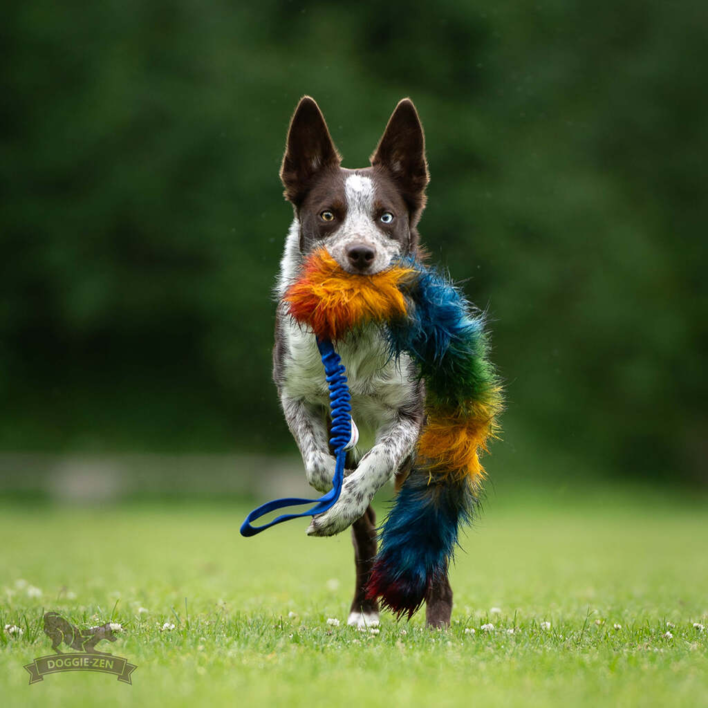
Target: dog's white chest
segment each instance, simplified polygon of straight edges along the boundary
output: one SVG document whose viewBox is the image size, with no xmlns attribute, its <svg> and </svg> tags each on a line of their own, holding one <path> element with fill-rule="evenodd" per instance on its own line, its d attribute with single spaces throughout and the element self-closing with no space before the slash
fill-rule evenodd
<svg viewBox="0 0 708 708">
<path fill-rule="evenodd" d="M 352 398 L 352 415 L 362 432 L 373 432 L 395 418 L 399 409 L 414 401 L 415 391 L 410 375 L 411 368 L 406 355 L 395 361 L 391 356 L 387 345 L 377 328 L 373 327 L 338 344 L 336 348 L 346 369 L 346 374 Z M 284 329 L 288 351 L 285 368 L 284 384 L 289 396 L 325 406 L 329 405 L 328 391 L 323 367 L 314 335 L 303 330 L 290 321 Z"/>
</svg>

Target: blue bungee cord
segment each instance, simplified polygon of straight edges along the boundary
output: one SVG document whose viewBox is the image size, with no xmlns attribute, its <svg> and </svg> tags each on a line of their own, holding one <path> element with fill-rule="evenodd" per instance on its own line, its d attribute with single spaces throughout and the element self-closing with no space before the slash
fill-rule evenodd
<svg viewBox="0 0 708 708">
<path fill-rule="evenodd" d="M 345 368 L 331 341 L 327 339 L 318 339 L 317 343 L 323 363 L 330 396 L 330 414 L 332 423 L 330 443 L 334 451 L 336 462 L 332 489 L 319 499 L 287 498 L 273 500 L 262 505 L 250 512 L 240 528 L 241 536 L 251 537 L 275 525 L 293 519 L 321 514 L 329 510 L 339 499 L 343 483 L 346 452 L 357 443 L 358 432 L 351 418 L 351 398 L 345 374 Z M 299 513 L 284 514 L 259 527 L 252 526 L 252 522 L 271 512 L 288 507 L 313 503 L 312 509 Z"/>
</svg>

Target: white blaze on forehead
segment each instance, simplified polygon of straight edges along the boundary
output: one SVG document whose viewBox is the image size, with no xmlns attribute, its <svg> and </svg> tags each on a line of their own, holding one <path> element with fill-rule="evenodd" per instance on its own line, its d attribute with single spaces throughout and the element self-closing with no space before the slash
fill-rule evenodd
<svg viewBox="0 0 708 708">
<path fill-rule="evenodd" d="M 354 174 L 346 178 L 345 185 L 345 193 L 348 209 L 348 213 L 354 216 L 369 216 L 373 210 L 374 192 L 374 182 L 369 178 Z"/>
</svg>

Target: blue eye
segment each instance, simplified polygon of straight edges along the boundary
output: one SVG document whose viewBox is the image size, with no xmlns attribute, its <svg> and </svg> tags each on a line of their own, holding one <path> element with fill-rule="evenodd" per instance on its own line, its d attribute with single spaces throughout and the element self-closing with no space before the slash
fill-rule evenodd
<svg viewBox="0 0 708 708">
<path fill-rule="evenodd" d="M 386 212 L 381 215 L 380 220 L 382 223 L 386 224 L 390 224 L 392 223 L 394 219 L 394 215 L 390 212 Z"/>
</svg>

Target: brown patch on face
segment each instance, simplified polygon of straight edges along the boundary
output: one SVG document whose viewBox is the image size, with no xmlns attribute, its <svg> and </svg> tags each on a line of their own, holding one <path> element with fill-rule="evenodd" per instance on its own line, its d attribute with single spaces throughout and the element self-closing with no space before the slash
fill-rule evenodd
<svg viewBox="0 0 708 708">
<path fill-rule="evenodd" d="M 300 222 L 300 248 L 303 253 L 307 253 L 322 244 L 323 240 L 330 236 L 340 228 L 346 217 L 347 209 L 345 190 L 345 184 L 346 174 L 351 171 L 336 166 L 321 172 L 305 195 L 301 205 L 297 210 L 298 217 Z M 331 212 L 334 217 L 332 221 L 326 221 L 322 218 L 323 212 Z"/>
<path fill-rule="evenodd" d="M 390 238 L 397 241 L 401 244 L 401 251 L 404 256 L 415 252 L 418 244 L 418 234 L 412 222 L 413 215 L 409 205 L 404 198 L 398 186 L 386 169 L 379 166 L 375 166 L 357 171 L 362 175 L 369 176 L 373 181 L 375 188 L 374 215 L 378 228 Z M 394 219 L 391 224 L 382 223 L 381 216 L 386 212 L 393 213 Z"/>
</svg>

